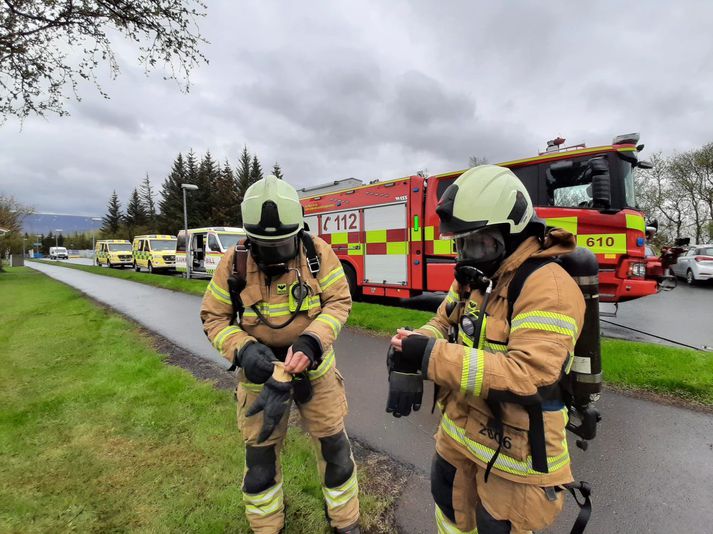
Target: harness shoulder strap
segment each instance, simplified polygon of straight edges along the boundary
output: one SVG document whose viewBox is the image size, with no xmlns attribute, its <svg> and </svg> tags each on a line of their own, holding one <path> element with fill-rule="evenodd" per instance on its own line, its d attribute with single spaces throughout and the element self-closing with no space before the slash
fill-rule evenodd
<svg viewBox="0 0 713 534">
<path fill-rule="evenodd" d="M 235 324 L 239 319 L 243 312 L 244 308 L 240 294 L 246 285 L 247 260 L 249 252 L 245 245 L 245 240 L 243 239 L 236 244 L 231 275 L 228 279 L 228 287 L 233 309 L 233 314 L 231 324 Z"/>
<path fill-rule="evenodd" d="M 313 239 L 312 235 L 306 231 L 302 231 L 300 234 L 300 238 L 305 249 L 306 253 L 308 267 L 312 275 L 316 278 L 320 269 L 320 262 Z"/>
<path fill-rule="evenodd" d="M 550 263 L 556 262 L 553 258 L 529 258 L 518 268 L 508 287 L 508 292 L 507 296 L 508 304 L 508 322 L 512 322 L 514 305 L 522 290 L 527 279 L 532 274 L 540 268 Z"/>
</svg>

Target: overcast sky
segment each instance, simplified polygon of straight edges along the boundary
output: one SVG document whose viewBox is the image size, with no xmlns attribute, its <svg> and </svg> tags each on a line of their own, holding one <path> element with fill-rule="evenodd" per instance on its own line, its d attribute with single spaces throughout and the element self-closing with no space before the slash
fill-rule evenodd
<svg viewBox="0 0 713 534">
<path fill-rule="evenodd" d="M 122 72 L 117 80 L 103 82 L 112 99 L 105 100 L 89 87 L 82 88 L 83 101 L 70 104 L 71 117 L 27 118 L 22 128 L 13 119 L 0 126 L 0 189 L 39 211 L 102 216 L 111 191 L 116 188 L 124 205 L 132 188 L 147 174 L 159 189 L 176 155 L 192 148 L 199 155 L 209 149 L 218 160 L 236 162 L 243 143 L 258 156 L 266 169 L 279 160 L 288 181 L 300 187 L 352 176 L 364 180 L 402 176 L 424 169 L 436 173 L 466 168 L 470 154 L 485 157 L 492 162 L 532 156 L 556 135 L 591 145 L 609 143 L 614 135 L 639 130 L 647 153 L 685 149 L 713 141 L 713 43 L 710 26 L 713 3 L 692 1 L 591 2 L 357 1 L 296 2 L 211 0 L 207 17 L 198 23 L 208 43 L 202 49 L 211 62 L 193 71 L 191 93 L 181 93 L 176 82 L 162 80 L 159 72 L 146 77 L 126 46 L 117 46 Z"/>
</svg>

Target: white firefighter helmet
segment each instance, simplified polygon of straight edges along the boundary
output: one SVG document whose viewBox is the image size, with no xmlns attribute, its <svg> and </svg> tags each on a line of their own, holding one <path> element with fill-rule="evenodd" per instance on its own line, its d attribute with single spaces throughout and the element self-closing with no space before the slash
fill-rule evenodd
<svg viewBox="0 0 713 534">
<path fill-rule="evenodd" d="M 520 234 L 534 217 L 534 209 L 529 195 L 524 185 L 510 169 L 493 165 L 481 165 L 467 170 L 452 184 L 444 192 L 439 201 L 436 211 L 440 219 L 440 233 L 442 239 L 451 239 L 466 236 L 486 227 L 505 227 L 506 234 Z"/>
<path fill-rule="evenodd" d="M 247 235 L 254 240 L 263 242 L 268 241 L 280 241 L 297 235 L 304 225 L 303 211 L 296 190 L 289 184 L 273 175 L 269 175 L 250 186 L 245 193 L 241 206 L 243 225 Z"/>
</svg>

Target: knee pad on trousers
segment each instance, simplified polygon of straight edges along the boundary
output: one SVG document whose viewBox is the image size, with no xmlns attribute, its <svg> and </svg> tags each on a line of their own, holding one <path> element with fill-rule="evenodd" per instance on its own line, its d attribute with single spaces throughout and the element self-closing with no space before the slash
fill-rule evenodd
<svg viewBox="0 0 713 534">
<path fill-rule="evenodd" d="M 354 470 L 354 465 L 351 456 L 351 452 L 349 442 L 346 435 L 343 431 L 335 435 L 319 439 L 321 447 L 322 456 L 326 463 L 324 486 L 332 488 L 339 486 L 348 480 L 351 476 Z"/>
<path fill-rule="evenodd" d="M 435 503 L 443 513 L 451 522 L 455 523 L 455 514 L 453 504 L 453 485 L 456 472 L 456 468 L 436 453 L 433 459 L 431 469 L 431 492 Z"/>
<path fill-rule="evenodd" d="M 482 503 L 478 503 L 476 510 L 476 523 L 479 534 L 510 534 L 511 530 L 511 525 L 510 521 L 504 520 L 498 520 L 491 516 L 489 512 L 483 507 Z"/>
<path fill-rule="evenodd" d="M 243 489 L 246 493 L 253 494 L 260 493 L 275 485 L 276 469 L 275 465 L 276 461 L 276 454 L 274 446 L 259 447 L 246 446 L 246 461 L 247 471 L 244 477 L 243 484 Z"/>
</svg>

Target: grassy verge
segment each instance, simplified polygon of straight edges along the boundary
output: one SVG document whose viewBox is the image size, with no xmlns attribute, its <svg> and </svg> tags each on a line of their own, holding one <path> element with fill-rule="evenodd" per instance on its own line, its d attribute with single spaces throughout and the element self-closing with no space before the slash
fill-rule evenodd
<svg viewBox="0 0 713 534">
<path fill-rule="evenodd" d="M 603 366 L 605 382 L 626 388 L 642 389 L 674 396 L 708 405 L 713 405 L 713 354 L 653 344 L 604 339 L 602 343 Z M 401 326 L 408 325 L 415 327 L 422 325 L 434 315 L 430 312 L 356 301 L 347 324 L 380 334 L 389 335 Z M 189 280 L 95 267 L 62 263 L 63 266 L 131 280 L 194 294 L 202 294 L 207 283 L 203 280 Z"/>
<path fill-rule="evenodd" d="M 27 268 L 13 268 L 0 276 L 0 407 L 0 532 L 124 531 L 167 532 L 248 532 L 242 509 L 239 482 L 244 460 L 235 423 L 235 409 L 230 392 L 217 390 L 180 369 L 164 365 L 148 339 L 141 336 L 130 323 L 115 314 L 99 308 L 72 289 Z M 291 428 L 283 456 L 289 533 L 326 532 L 320 487 L 309 442 L 301 432 Z M 362 504 L 364 523 L 373 522 L 394 499 L 366 494 Z"/>
<path fill-rule="evenodd" d="M 71 263 L 46 260 L 31 260 L 44 263 L 83 271 L 141 283 L 153 286 L 182 292 L 202 296 L 208 284 L 208 279 L 187 279 L 175 276 L 156 274 L 152 274 L 145 272 L 136 272 L 131 269 L 116 269 L 105 267 L 76 264 Z"/>
</svg>

